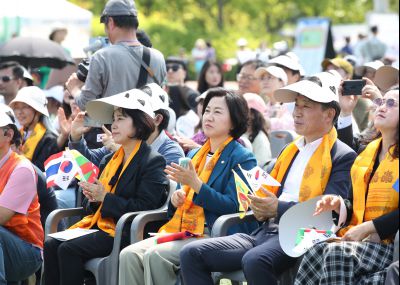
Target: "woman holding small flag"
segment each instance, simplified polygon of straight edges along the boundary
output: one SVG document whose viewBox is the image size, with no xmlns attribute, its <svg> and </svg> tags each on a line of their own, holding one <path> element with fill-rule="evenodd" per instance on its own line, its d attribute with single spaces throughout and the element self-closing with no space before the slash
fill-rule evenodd
<svg viewBox="0 0 400 285">
<path fill-rule="evenodd" d="M 50 122 L 47 107 L 47 100 L 44 92 L 36 86 L 29 86 L 19 90 L 15 98 L 10 102 L 10 106 L 13 110 L 18 121 L 22 127 L 20 131 L 22 136 L 22 143 L 21 150 L 22 154 L 41 170 L 44 171 L 44 161 L 51 155 L 60 151 L 57 145 L 57 135 Z"/>
<path fill-rule="evenodd" d="M 399 195 L 394 186 L 399 177 L 399 89 L 387 92 L 383 99 L 379 98 L 374 101 L 376 107 L 374 123 L 377 132 L 369 139 L 369 143 L 356 159 L 351 170 L 351 175 L 353 188 L 352 201 L 344 200 L 339 196 L 325 195 L 317 204 L 315 215 L 325 211 L 333 211 L 339 216 L 339 226 L 341 221 L 346 222 L 338 234 L 342 238 L 342 242 L 332 243 L 321 243 L 314 246 L 305 254 L 296 278 L 295 284 L 327 284 L 331 285 L 340 284 L 384 284 L 386 275 L 385 268 L 391 264 L 393 256 L 393 238 L 399 227 Z"/>
<path fill-rule="evenodd" d="M 165 169 L 169 178 L 181 184 L 182 188 L 176 191 L 171 198 L 168 211 L 171 218 L 169 222 L 163 225 L 156 236 L 134 244 L 124 249 L 120 254 L 119 285 L 136 285 L 147 284 L 172 285 L 176 283 L 176 273 L 180 267 L 179 254 L 182 246 L 197 239 L 187 237 L 196 236 L 202 238 L 207 237 L 211 231 L 214 223 L 219 216 L 238 212 L 238 202 L 233 169 L 240 174 L 238 165 L 247 170 L 255 167 L 257 163 L 252 153 L 247 150 L 236 141 L 247 129 L 248 110 L 245 99 L 222 88 L 215 88 L 209 90 L 204 102 L 202 122 L 205 135 L 210 139 L 199 149 L 194 150 L 188 154 L 189 159 L 187 167 L 173 163 Z M 251 225 L 243 225 L 231 229 L 231 233 L 236 232 L 249 232 Z"/>
<path fill-rule="evenodd" d="M 116 224 L 122 215 L 129 212 L 151 210 L 159 208 L 164 204 L 167 197 L 168 179 L 163 171 L 166 164 L 164 158 L 152 150 L 145 142 L 154 130 L 154 116 L 148 96 L 139 90 L 134 89 L 109 97 L 92 101 L 87 104 L 87 110 L 89 116 L 106 124 L 112 123 L 111 131 L 114 141 L 122 146 L 115 153 L 105 156 L 100 164 L 101 173 L 100 178 L 93 183 L 83 182 L 79 183 L 86 198 L 83 203 L 88 215 L 70 228 L 96 229 L 96 232 L 63 242 L 50 238 L 46 240 L 44 249 L 45 275 L 45 284 L 79 285 L 84 283 L 84 263 L 90 259 L 109 255 L 112 250 Z M 127 233 L 122 244 L 127 245 Z"/>
</svg>

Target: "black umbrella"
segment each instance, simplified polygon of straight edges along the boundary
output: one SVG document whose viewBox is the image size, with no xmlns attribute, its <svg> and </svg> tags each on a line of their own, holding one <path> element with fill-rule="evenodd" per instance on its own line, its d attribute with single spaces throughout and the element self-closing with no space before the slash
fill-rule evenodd
<svg viewBox="0 0 400 285">
<path fill-rule="evenodd" d="M 17 37 L 10 40 L 0 47 L 0 62 L 11 61 L 16 61 L 25 67 L 34 68 L 45 66 L 59 69 L 64 67 L 68 64 L 74 64 L 72 57 L 66 52 L 62 46 L 55 42 L 46 39 L 31 37 Z"/>
</svg>

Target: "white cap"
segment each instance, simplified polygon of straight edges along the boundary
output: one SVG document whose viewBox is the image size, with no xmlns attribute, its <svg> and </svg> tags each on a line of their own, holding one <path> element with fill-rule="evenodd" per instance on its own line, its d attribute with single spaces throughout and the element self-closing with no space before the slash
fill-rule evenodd
<svg viewBox="0 0 400 285">
<path fill-rule="evenodd" d="M 31 86 L 33 85 L 33 78 L 31 74 L 26 68 L 21 65 L 21 67 L 23 71 L 23 77 L 27 82 L 28 80 L 29 86 Z"/>
<path fill-rule="evenodd" d="M 334 101 L 338 101 L 338 96 L 332 92 L 332 91 L 325 87 L 320 87 L 318 84 L 308 80 L 301 80 L 301 81 L 291 84 L 279 89 L 274 92 L 274 96 L 277 101 L 285 103 L 295 102 L 298 95 L 302 95 L 308 98 L 313 101 L 321 103 L 329 103 Z"/>
<path fill-rule="evenodd" d="M 255 76 L 257 77 L 261 77 L 263 74 L 268 73 L 273 76 L 283 81 L 284 85 L 287 85 L 288 80 L 286 72 L 281 68 L 276 66 L 270 66 L 266 67 L 259 67 L 255 72 Z"/>
<path fill-rule="evenodd" d="M 14 103 L 21 102 L 27 104 L 38 112 L 48 117 L 49 115 L 47 107 L 47 101 L 46 96 L 43 90 L 35 86 L 27 86 L 29 87 L 24 87 L 18 91 L 18 92 L 15 98 L 10 102 L 9 107 L 14 108 Z"/>
<path fill-rule="evenodd" d="M 91 101 L 87 103 L 86 109 L 88 114 L 91 118 L 104 124 L 111 124 L 113 121 L 113 115 L 115 107 L 120 108 L 136 110 L 140 110 L 148 115 L 152 118 L 154 118 L 154 114 L 153 109 L 150 98 L 147 94 L 142 91 L 138 89 L 133 89 L 108 97 Z"/>
<path fill-rule="evenodd" d="M 299 71 L 301 70 L 301 66 L 299 62 L 295 60 L 291 57 L 286 55 L 281 55 L 272 59 L 268 62 L 268 65 L 272 65 L 277 64 L 283 66 L 287 68 L 295 71 Z"/>
<path fill-rule="evenodd" d="M 241 46 L 247 46 L 248 42 L 245 38 L 241 38 L 237 41 L 236 45 L 240 47 Z"/>
<path fill-rule="evenodd" d="M 339 91 L 338 93 L 339 88 L 342 78 L 340 74 L 335 70 L 331 70 L 323 72 L 322 72 L 312 75 L 320 79 L 321 82 L 323 87 L 330 89 L 336 96 L 339 96 Z"/>
<path fill-rule="evenodd" d="M 305 253 L 306 249 L 300 250 L 301 251 L 295 250 L 297 234 L 299 229 L 314 227 L 319 230 L 331 230 L 335 227 L 332 219 L 332 215 L 330 211 L 323 212 L 319 215 L 314 215 L 316 204 L 323 196 L 318 196 L 301 203 L 299 203 L 292 207 L 283 214 L 279 222 L 279 241 L 281 247 L 286 254 L 292 257 L 298 257 Z"/>
<path fill-rule="evenodd" d="M 12 120 L 10 116 L 12 116 L 15 118 L 13 111 L 10 107 L 4 104 L 0 104 L 0 127 L 2 127 L 6 126 L 10 124 L 15 124 Z"/>
<path fill-rule="evenodd" d="M 45 90 L 44 91 L 44 92 L 47 98 L 52 98 L 56 100 L 60 103 L 63 103 L 64 91 L 64 90 L 63 86 L 59 85 L 57 85 Z"/>
<path fill-rule="evenodd" d="M 150 83 L 140 88 L 140 90 L 149 95 L 151 99 L 151 103 L 152 105 L 153 111 L 156 111 L 161 109 L 166 110 L 168 110 L 169 104 L 169 97 L 167 92 L 157 84 L 155 83 Z"/>
<path fill-rule="evenodd" d="M 377 70 L 375 74 L 374 81 L 375 85 L 378 86 L 381 91 L 385 91 L 399 83 L 399 69 L 393 66 L 384 65 Z"/>
<path fill-rule="evenodd" d="M 377 70 L 381 67 L 385 65 L 384 64 L 383 62 L 379 60 L 374 60 L 376 61 L 368 62 L 366 63 L 361 66 L 357 67 L 356 68 L 356 73 L 359 75 L 363 75 L 365 71 L 366 68 L 368 67 L 376 71 Z"/>
</svg>

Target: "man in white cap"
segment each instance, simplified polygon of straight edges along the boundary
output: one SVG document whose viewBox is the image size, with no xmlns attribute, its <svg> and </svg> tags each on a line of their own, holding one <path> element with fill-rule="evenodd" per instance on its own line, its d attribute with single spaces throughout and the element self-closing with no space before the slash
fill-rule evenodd
<svg viewBox="0 0 400 285">
<path fill-rule="evenodd" d="M 5 62 L 0 64 L 0 92 L 4 97 L 4 103 L 7 105 L 15 98 L 19 90 L 24 87 L 33 85 L 33 79 L 30 73 L 22 66 L 16 62 Z"/>
<path fill-rule="evenodd" d="M 102 49 L 96 52 L 91 59 L 87 77 L 84 85 L 78 78 L 76 73 L 72 74 L 66 84 L 68 90 L 75 98 L 75 100 L 81 110 L 85 110 L 87 102 L 92 100 L 110 96 L 154 82 L 161 84 L 165 81 L 166 69 L 163 55 L 158 51 L 154 49 L 142 46 L 135 35 L 138 28 L 139 22 L 137 16 L 138 14 L 134 0 L 109 0 L 106 4 L 104 9 L 100 18 L 100 22 L 104 24 L 106 33 L 112 45 Z"/>
<path fill-rule="evenodd" d="M 242 269 L 249 284 L 255 285 L 262 284 L 277 285 L 279 275 L 294 265 L 296 259 L 285 254 L 280 245 L 278 235 L 278 221 L 285 211 L 294 205 L 320 195 L 330 193 L 347 197 L 350 190 L 350 169 L 357 154 L 338 139 L 334 124 L 341 110 L 336 97 L 331 91 L 305 79 L 297 83 L 289 85 L 276 91 L 275 96 L 277 101 L 284 102 L 296 102 L 296 106 L 293 114 L 295 122 L 295 131 L 302 136 L 284 148 L 270 174 L 281 183 L 281 187 L 260 188 L 257 192 L 257 196 L 252 195 L 248 196 L 251 201 L 251 207 L 257 220 L 265 223 L 250 235 L 240 234 L 194 242 L 184 247 L 181 252 L 181 271 L 185 284 L 212 284 L 211 272 L 228 272 Z"/>
<path fill-rule="evenodd" d="M 27 278 L 38 270 L 42 263 L 41 251 L 42 253 L 44 234 L 40 219 L 40 212 L 36 185 L 37 181 L 36 174 L 31 163 L 23 157 L 12 151 L 11 146 L 18 140 L 20 140 L 20 134 L 11 118 L 6 112 L 5 108 L 1 107 L 0 110 L 0 284 L 11 284 L 11 282 L 17 282 Z"/>
</svg>

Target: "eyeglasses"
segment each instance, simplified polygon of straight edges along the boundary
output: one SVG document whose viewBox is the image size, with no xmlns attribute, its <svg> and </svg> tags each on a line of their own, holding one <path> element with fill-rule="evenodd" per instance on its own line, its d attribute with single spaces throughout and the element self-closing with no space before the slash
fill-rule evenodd
<svg viewBox="0 0 400 285">
<path fill-rule="evenodd" d="M 182 67 L 178 64 L 170 64 L 166 65 L 167 72 L 168 71 L 172 69 L 173 72 L 179 71 L 178 70 Z"/>
<path fill-rule="evenodd" d="M 1 76 L 0 79 L 2 82 L 6 83 L 14 79 L 15 78 L 5 75 L 7 76 Z"/>
<path fill-rule="evenodd" d="M 267 81 L 271 80 L 278 79 L 278 78 L 271 75 L 266 75 L 266 74 L 264 75 L 260 77 L 259 76 L 259 80 L 263 81 Z"/>
<path fill-rule="evenodd" d="M 253 81 L 258 79 L 252 75 L 248 75 L 239 73 L 236 77 L 237 81 L 244 80 Z"/>
<path fill-rule="evenodd" d="M 392 108 L 398 106 L 398 102 L 394 99 L 391 98 L 387 99 L 377 98 L 373 100 L 373 103 L 378 107 L 379 107 L 385 104 L 386 107 L 388 108 Z"/>
</svg>

